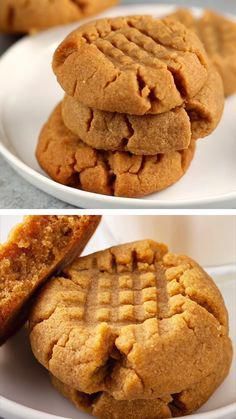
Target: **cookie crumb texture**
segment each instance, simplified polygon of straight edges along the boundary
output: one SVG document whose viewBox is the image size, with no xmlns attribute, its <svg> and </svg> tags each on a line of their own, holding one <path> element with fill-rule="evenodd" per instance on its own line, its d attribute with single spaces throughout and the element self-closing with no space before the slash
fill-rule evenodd
<svg viewBox="0 0 236 419">
<path fill-rule="evenodd" d="M 231 341 L 228 336 L 228 317 L 222 296 L 212 280 L 198 264 L 186 256 L 181 256 L 169 253 L 165 245 L 147 240 L 114 247 L 76 260 L 64 270 L 62 275 L 53 279 L 43 288 L 36 301 L 31 313 L 29 325 L 32 350 L 39 362 L 47 368 L 54 377 L 55 385 L 78 406 L 102 418 L 120 418 L 124 417 L 131 418 L 158 418 L 178 416 L 192 412 L 198 408 L 206 401 L 227 375 L 231 363 L 232 353 Z"/>
<path fill-rule="evenodd" d="M 76 21 L 97 13 L 118 3 L 117 0 L 36 0 L 0 0 L 0 31 L 8 33 L 24 33 L 38 31 L 51 27 Z"/>
<path fill-rule="evenodd" d="M 67 94 L 76 98 L 85 105 L 102 110 L 138 115 L 163 113 L 183 104 L 187 99 L 195 96 L 206 82 L 208 71 L 208 59 L 204 49 L 197 36 L 177 21 L 155 19 L 150 16 L 134 16 L 109 19 L 101 19 L 82 26 L 67 37 L 56 50 L 53 61 L 53 68 L 59 82 Z"/>
<path fill-rule="evenodd" d="M 86 145 L 75 135 L 70 132 L 65 126 L 62 119 L 61 103 L 54 111 L 42 131 L 39 140 L 36 153 L 38 161 L 43 169 L 56 181 L 66 185 L 75 187 L 86 191 L 109 195 L 129 197 L 134 197 L 143 196 L 166 188 L 181 178 L 187 170 L 192 160 L 195 150 L 195 141 L 192 141 L 188 149 L 180 151 L 174 151 L 164 154 L 158 154 L 154 156 L 141 156 L 133 155 L 128 152 L 109 152 L 96 150 Z"/>
<path fill-rule="evenodd" d="M 233 95 L 236 91 L 236 23 L 221 15 L 209 10 L 204 11 L 203 15 L 198 19 L 196 19 L 189 9 L 177 9 L 176 12 L 169 16 L 169 18 L 178 20 L 191 30 L 195 31 L 203 43 L 208 55 L 218 71 L 222 78 L 224 86 L 225 96 Z"/>
<path fill-rule="evenodd" d="M 99 216 L 26 216 L 22 224 L 21 223 L 11 232 L 8 242 L 0 247 L 0 343 L 3 343 L 10 335 L 14 333 L 25 319 L 30 300 L 37 288 L 45 282 L 48 277 L 72 261 L 74 257 L 80 254 L 96 228 L 100 220 Z"/>
</svg>

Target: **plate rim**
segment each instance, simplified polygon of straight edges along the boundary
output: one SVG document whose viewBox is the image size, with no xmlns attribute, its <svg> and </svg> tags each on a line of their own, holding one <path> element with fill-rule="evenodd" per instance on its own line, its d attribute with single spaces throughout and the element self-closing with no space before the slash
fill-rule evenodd
<svg viewBox="0 0 236 419">
<path fill-rule="evenodd" d="M 16 414 L 19 419 L 23 418 L 27 419 L 68 419 L 68 418 L 51 414 L 35 409 L 26 406 L 19 403 L 13 401 L 2 396 L 0 396 L 0 402 L 4 404 L 6 408 L 5 412 L 9 413 Z M 236 401 L 230 404 L 217 409 L 212 410 L 208 412 L 196 413 L 187 417 L 190 419 L 219 419 L 224 418 L 226 419 L 229 414 L 236 412 Z M 177 419 L 182 419 L 187 418 L 183 416 Z"/>
<path fill-rule="evenodd" d="M 53 180 L 24 163 L 20 158 L 7 148 L 4 141 L 7 137 L 2 126 L 2 139 L 0 137 L 0 153 L 3 157 L 21 177 L 25 178 L 28 182 L 32 184 L 37 188 L 55 197 L 55 193 L 65 194 L 64 198 L 57 198 L 65 201 L 63 202 L 69 202 L 70 198 L 78 201 L 78 204 L 73 202 L 73 205 L 78 206 L 80 200 L 92 202 L 107 208 L 170 208 L 183 208 L 197 206 L 213 205 L 219 203 L 223 203 L 236 199 L 236 189 L 225 193 L 217 194 L 212 197 L 208 197 L 187 199 L 185 198 L 174 201 L 166 199 L 159 201 L 158 196 L 154 199 L 132 198 L 109 196 L 85 191 L 61 184 Z M 15 49 L 21 48 L 35 40 L 42 39 L 47 39 L 50 35 L 54 36 L 67 26 L 68 28 L 75 26 L 75 23 L 67 25 L 49 29 L 33 36 L 26 36 L 18 41 L 4 53 L 0 59 L 0 72 L 2 63 L 4 64 L 8 57 L 14 54 Z M 173 4 L 159 4 L 150 3 L 139 5 L 131 4 L 118 6 L 114 8 L 119 15 L 119 10 L 123 11 L 135 9 L 140 11 L 144 10 L 147 14 L 149 9 L 156 10 L 160 13 L 173 10 L 179 5 Z M 200 13 L 205 9 L 197 7 L 191 7 L 194 13 Z M 2 111 L 0 108 L 0 124 L 2 125 L 2 120 L 1 115 Z M 236 20 L 236 16 L 232 14 L 227 15 Z M 91 17 L 80 22 L 81 24 L 91 19 Z"/>
</svg>

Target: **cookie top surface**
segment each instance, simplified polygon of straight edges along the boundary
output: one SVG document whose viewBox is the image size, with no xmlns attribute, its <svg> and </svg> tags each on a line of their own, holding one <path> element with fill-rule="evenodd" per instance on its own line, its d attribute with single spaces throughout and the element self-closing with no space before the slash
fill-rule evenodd
<svg viewBox="0 0 236 419">
<path fill-rule="evenodd" d="M 0 344 L 4 342 L 7 338 L 17 331 L 24 321 L 25 321 L 31 298 L 35 291 L 47 280 L 48 276 L 53 274 L 72 260 L 76 255 L 80 254 L 98 225 L 101 217 L 95 216 L 29 216 L 11 232 L 7 242 L 0 247 Z"/>
<path fill-rule="evenodd" d="M 99 12 L 106 8 L 116 4 L 118 0 L 82 0 L 84 1 L 76 0 L 37 0 L 37 2 L 34 0 L 1 0 L 0 5 L 0 30 L 9 33 L 21 33 L 32 32 L 45 29 L 56 25 L 60 25 L 73 22 Z"/>
<path fill-rule="evenodd" d="M 105 390 L 118 400 L 155 398 L 165 394 L 180 392 L 215 371 L 216 366 L 226 358 L 231 360 L 231 347 L 228 335 L 228 322 L 226 309 L 221 295 L 210 277 L 193 261 L 189 257 L 170 254 L 166 246 L 149 240 L 119 246 L 78 259 L 66 270 L 61 277 L 52 279 L 42 291 L 34 305 L 30 320 L 30 338 L 33 351 L 36 357 L 49 371 L 63 382 L 80 391 L 91 393 Z M 201 342 L 202 347 L 201 358 L 196 350 Z M 196 361 L 199 368 L 194 367 Z"/>
<path fill-rule="evenodd" d="M 71 133 L 65 126 L 62 119 L 61 103 L 53 112 L 49 120 L 45 125 L 41 132 L 36 152 L 37 158 L 41 166 L 54 180 L 63 184 L 75 187 L 91 192 L 110 195 L 132 197 L 143 196 L 163 189 L 174 183 L 182 177 L 188 168 L 194 155 L 196 142 L 192 141 L 188 149 L 180 151 L 175 151 L 164 154 L 160 154 L 153 156 L 144 156 L 132 155 L 127 152 L 105 152 L 101 150 L 96 150 L 88 146 L 81 141 L 78 136 Z"/>
<path fill-rule="evenodd" d="M 106 111 L 142 115 L 146 113 L 161 113 L 179 106 L 188 98 L 197 94 L 206 81 L 208 69 L 208 59 L 204 49 L 197 36 L 178 22 L 165 20 L 155 19 L 149 16 L 134 16 L 109 19 L 102 19 L 82 26 L 67 37 L 56 50 L 53 61 L 53 68 L 59 82 L 67 94 L 75 97 L 86 106 Z"/>
</svg>

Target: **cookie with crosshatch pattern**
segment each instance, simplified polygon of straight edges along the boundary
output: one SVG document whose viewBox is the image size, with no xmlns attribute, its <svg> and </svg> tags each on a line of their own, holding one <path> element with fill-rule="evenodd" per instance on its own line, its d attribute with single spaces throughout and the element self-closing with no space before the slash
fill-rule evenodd
<svg viewBox="0 0 236 419">
<path fill-rule="evenodd" d="M 138 115 L 163 113 L 183 104 L 186 100 L 195 96 L 203 87 L 207 79 L 209 66 L 209 60 L 202 44 L 198 37 L 179 22 L 154 18 L 150 16 L 127 16 L 129 17 L 106 18 L 91 22 L 81 26 L 66 37 L 56 50 L 53 60 L 53 69 L 59 83 L 67 94 L 74 97 L 89 107 L 111 112 L 117 112 Z"/>
<path fill-rule="evenodd" d="M 106 392 L 118 400 L 153 399 L 168 394 L 181 393 L 206 377 L 214 373 L 220 363 L 225 366 L 227 373 L 231 362 L 231 344 L 228 334 L 228 317 L 222 296 L 213 281 L 198 264 L 186 256 L 180 256 L 169 253 L 166 246 L 149 240 L 145 240 L 115 247 L 77 259 L 57 277 L 52 279 L 42 290 L 34 304 L 29 322 L 31 347 L 35 356 L 56 378 L 74 389 L 87 393 Z M 218 386 L 218 381 L 212 391 Z"/>
</svg>

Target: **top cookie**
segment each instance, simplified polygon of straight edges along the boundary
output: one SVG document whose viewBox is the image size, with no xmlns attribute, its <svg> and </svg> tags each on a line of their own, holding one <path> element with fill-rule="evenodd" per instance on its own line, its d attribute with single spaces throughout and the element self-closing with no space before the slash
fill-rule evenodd
<svg viewBox="0 0 236 419">
<path fill-rule="evenodd" d="M 228 322 L 227 313 L 221 294 L 209 276 L 190 258 L 169 253 L 166 246 L 152 241 L 146 240 L 122 245 L 75 260 L 60 277 L 52 279 L 42 290 L 35 302 L 30 318 L 30 339 L 33 352 L 37 359 L 56 377 L 64 383 L 78 390 L 89 394 L 104 391 L 108 393 L 117 400 L 152 399 L 166 395 L 178 393 L 190 387 L 216 371 L 220 364 L 226 364 L 228 370 L 231 358 L 231 345 L 228 336 Z"/>
<path fill-rule="evenodd" d="M 208 59 L 203 46 L 197 36 L 177 21 L 155 19 L 150 16 L 135 16 L 100 20 L 82 26 L 70 34 L 55 51 L 53 62 L 53 68 L 59 82 L 67 94 L 76 98 L 85 105 L 110 112 L 118 112 L 138 115 L 162 113 L 181 105 L 186 99 L 194 97 L 203 86 L 207 79 L 208 71 Z"/>
<path fill-rule="evenodd" d="M 82 0 L 84 1 L 76 0 L 36 0 L 0 0 L 0 31 L 11 33 L 23 33 L 41 30 L 57 25 L 64 24 L 78 20 L 99 12 L 117 3 L 117 0 Z"/>
</svg>

